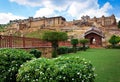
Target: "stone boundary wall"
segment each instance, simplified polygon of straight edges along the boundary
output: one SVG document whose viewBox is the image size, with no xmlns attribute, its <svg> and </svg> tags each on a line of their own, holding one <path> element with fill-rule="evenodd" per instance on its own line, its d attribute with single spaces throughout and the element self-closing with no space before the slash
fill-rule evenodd
<svg viewBox="0 0 120 82">
<path fill-rule="evenodd" d="M 36 47 L 32 48 L 32 49 L 36 49 L 41 51 L 42 52 L 41 57 L 50 58 L 52 58 L 52 47 L 48 46 L 50 47 L 46 46 L 48 47 Z M 29 51 L 31 50 L 31 48 L 17 48 L 19 49 L 23 49 Z"/>
</svg>

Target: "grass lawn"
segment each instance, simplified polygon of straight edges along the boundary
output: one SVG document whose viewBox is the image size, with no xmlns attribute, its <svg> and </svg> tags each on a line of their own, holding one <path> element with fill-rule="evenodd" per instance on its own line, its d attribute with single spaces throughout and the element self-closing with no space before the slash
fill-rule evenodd
<svg viewBox="0 0 120 82">
<path fill-rule="evenodd" d="M 120 82 L 120 49 L 88 49 L 86 52 L 82 51 L 80 51 L 74 54 L 75 53 L 69 54 L 65 54 L 61 56 L 67 57 L 65 56 L 79 56 L 86 59 L 86 60 L 91 61 L 91 62 L 95 68 L 95 72 L 97 75 L 95 81 L 96 82 Z"/>
</svg>

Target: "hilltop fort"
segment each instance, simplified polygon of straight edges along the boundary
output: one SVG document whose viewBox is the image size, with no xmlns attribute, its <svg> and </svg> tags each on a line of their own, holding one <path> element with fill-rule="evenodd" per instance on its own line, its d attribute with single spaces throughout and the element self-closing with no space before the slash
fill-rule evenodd
<svg viewBox="0 0 120 82">
<path fill-rule="evenodd" d="M 95 41 L 97 42 L 94 42 L 98 45 L 103 45 L 107 43 L 105 42 L 109 40 L 107 39 L 109 39 L 111 35 L 116 34 L 114 35 L 119 35 L 120 37 L 120 30 L 118 29 L 116 19 L 114 15 L 108 16 L 110 17 L 106 17 L 103 15 L 102 17 L 96 18 L 97 17 L 90 18 L 90 16 L 85 15 L 87 16 L 82 16 L 80 20 L 66 21 L 67 20 L 63 17 L 62 16 L 52 17 L 46 18 L 48 17 L 40 17 L 36 18 L 30 17 L 28 19 L 18 20 L 12 20 L 9 22 L 10 24 L 7 29 L 6 32 L 3 32 L 0 34 L 5 35 L 13 35 L 15 33 L 19 32 L 20 34 L 20 36 L 24 36 L 27 33 L 39 30 L 43 30 L 45 29 L 57 31 L 63 31 L 68 33 L 69 39 L 74 38 L 78 38 L 78 39 L 82 38 L 86 38 L 90 39 L 92 45 L 94 40 Z"/>
</svg>

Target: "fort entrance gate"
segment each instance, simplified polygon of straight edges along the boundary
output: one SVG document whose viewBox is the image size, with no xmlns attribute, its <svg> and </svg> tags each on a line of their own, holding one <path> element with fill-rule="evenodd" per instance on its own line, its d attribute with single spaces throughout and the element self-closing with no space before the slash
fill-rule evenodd
<svg viewBox="0 0 120 82">
<path fill-rule="evenodd" d="M 100 46 L 102 46 L 102 38 L 104 38 L 104 36 L 102 32 L 102 31 L 95 27 L 90 28 L 86 33 L 85 31 L 85 36 L 83 36 L 87 39 L 89 39 L 89 42 L 90 46 L 97 46 L 95 47 Z"/>
</svg>

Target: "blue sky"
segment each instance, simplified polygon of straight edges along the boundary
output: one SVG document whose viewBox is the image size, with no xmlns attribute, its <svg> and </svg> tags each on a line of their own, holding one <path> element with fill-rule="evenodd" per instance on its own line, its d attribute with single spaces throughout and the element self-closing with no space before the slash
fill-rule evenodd
<svg viewBox="0 0 120 82">
<path fill-rule="evenodd" d="M 107 16 L 111 16 L 113 13 L 116 16 L 117 20 L 120 20 L 120 4 L 119 0 L 0 0 L 0 24 L 4 24 L 9 22 L 9 20 L 21 19 L 25 19 L 32 16 L 33 17 L 42 17 L 44 16 L 49 17 L 58 16 L 62 16 L 66 18 L 66 20 L 71 21 L 74 19 L 76 19 L 76 20 L 81 18 L 81 16 L 85 15 L 89 15 L 91 18 L 95 16 L 97 17 L 101 17 L 103 15 Z"/>
</svg>

